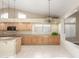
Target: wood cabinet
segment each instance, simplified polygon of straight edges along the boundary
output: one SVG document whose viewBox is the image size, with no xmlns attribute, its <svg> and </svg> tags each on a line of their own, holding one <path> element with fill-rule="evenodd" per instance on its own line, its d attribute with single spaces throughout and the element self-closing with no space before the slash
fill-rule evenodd
<svg viewBox="0 0 79 59">
<path fill-rule="evenodd" d="M 23 37 L 22 42 L 22 44 L 27 44 L 31 44 L 32 38 L 31 40 L 31 36 L 25 36 L 27 37 Z M 26 43 L 26 42 L 27 42 L 28 43 Z"/>
<path fill-rule="evenodd" d="M 59 45 L 60 44 L 60 40 L 59 36 L 43 36 L 31 35 L 27 35 L 29 36 L 24 36 L 22 40 L 22 44 L 24 45 L 31 44 L 37 44 L 50 45 L 48 44 Z"/>
<path fill-rule="evenodd" d="M 27 23 L 26 26 L 26 30 L 28 31 L 32 31 L 32 24 L 31 23 Z"/>
<path fill-rule="evenodd" d="M 37 44 L 39 44 L 43 43 L 43 37 L 39 36 L 40 37 L 36 36 L 38 37 L 37 40 Z"/>
<path fill-rule="evenodd" d="M 7 22 L 5 23 L 0 23 L 0 31 L 4 31 L 3 30 L 7 31 L 7 27 L 10 26 L 16 26 L 16 30 L 19 31 L 32 31 L 32 23 L 27 23 L 29 22 L 23 23 L 19 22 L 21 23 L 11 22 Z"/>
<path fill-rule="evenodd" d="M 38 37 L 35 37 L 31 36 L 31 44 L 37 44 L 37 39 L 36 38 Z"/>
<path fill-rule="evenodd" d="M 43 44 L 48 44 L 49 36 L 44 36 L 43 39 Z"/>
<path fill-rule="evenodd" d="M 18 23 L 16 26 L 17 31 L 32 31 L 32 24 L 30 23 Z"/>
<path fill-rule="evenodd" d="M 0 25 L 0 31 L 6 30 L 5 29 L 6 25 L 2 23 Z"/>
<path fill-rule="evenodd" d="M 17 31 L 25 31 L 26 29 L 26 24 L 20 23 L 19 22 L 16 26 Z"/>
<path fill-rule="evenodd" d="M 51 44 L 60 44 L 60 40 L 59 36 L 50 36 L 48 40 L 48 43 Z"/>
<path fill-rule="evenodd" d="M 18 53 L 21 49 L 21 38 L 17 38 L 16 41 L 16 53 Z"/>
</svg>

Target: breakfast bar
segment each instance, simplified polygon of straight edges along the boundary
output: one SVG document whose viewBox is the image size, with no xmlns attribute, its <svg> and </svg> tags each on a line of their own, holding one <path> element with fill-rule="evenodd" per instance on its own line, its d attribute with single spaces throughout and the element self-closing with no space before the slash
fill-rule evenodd
<svg viewBox="0 0 79 59">
<path fill-rule="evenodd" d="M 15 56 L 17 52 L 18 53 L 20 51 L 21 47 L 21 37 L 0 37 L 0 57 L 6 57 L 11 56 Z"/>
</svg>

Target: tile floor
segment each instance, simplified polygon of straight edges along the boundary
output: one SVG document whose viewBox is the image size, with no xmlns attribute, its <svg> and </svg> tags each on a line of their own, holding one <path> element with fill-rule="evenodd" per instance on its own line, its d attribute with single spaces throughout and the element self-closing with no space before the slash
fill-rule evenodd
<svg viewBox="0 0 79 59">
<path fill-rule="evenodd" d="M 71 54 L 69 54 L 67 50 L 66 50 L 62 47 L 58 45 L 24 45 L 26 46 L 22 46 L 22 48 L 20 52 L 15 56 L 18 58 L 60 58 L 64 57 L 67 58 L 71 58 L 72 57 Z"/>
</svg>

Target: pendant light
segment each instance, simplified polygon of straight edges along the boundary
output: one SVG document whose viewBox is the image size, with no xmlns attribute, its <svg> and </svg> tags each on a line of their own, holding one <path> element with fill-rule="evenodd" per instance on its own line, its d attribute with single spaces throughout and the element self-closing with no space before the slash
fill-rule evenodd
<svg viewBox="0 0 79 59">
<path fill-rule="evenodd" d="M 10 0 L 8 0 L 8 16 L 10 12 Z"/>
<path fill-rule="evenodd" d="M 1 20 L 3 17 L 1 16 L 4 12 L 4 0 L 1 0 L 2 4 L 1 14 L 0 16 Z"/>
<path fill-rule="evenodd" d="M 2 10 L 3 8 L 3 4 L 4 4 L 3 0 L 1 1 L 2 3 Z M 3 14 L 3 9 L 2 12 Z"/>
<path fill-rule="evenodd" d="M 16 18 L 16 9 L 15 4 L 16 0 L 14 0 L 14 18 Z"/>
<path fill-rule="evenodd" d="M 48 23 L 52 22 L 51 13 L 51 0 L 48 0 L 48 13 L 49 11 L 48 16 L 48 20 L 47 18 Z"/>
<path fill-rule="evenodd" d="M 2 6 L 1 8 L 3 9 L 3 0 L 1 0 Z M 1 13 L 2 15 L 3 10 L 1 10 L 2 12 L 0 12 L 0 20 L 1 18 Z"/>
<path fill-rule="evenodd" d="M 2 0 L 2 13 L 4 13 L 4 0 Z"/>
<path fill-rule="evenodd" d="M 15 18 L 15 1 L 17 0 L 13 0 L 13 9 L 9 8 L 11 7 L 10 4 L 11 0 L 8 0 L 8 12 L 9 14 L 13 11 L 12 15 L 14 16 L 11 18 Z"/>
</svg>

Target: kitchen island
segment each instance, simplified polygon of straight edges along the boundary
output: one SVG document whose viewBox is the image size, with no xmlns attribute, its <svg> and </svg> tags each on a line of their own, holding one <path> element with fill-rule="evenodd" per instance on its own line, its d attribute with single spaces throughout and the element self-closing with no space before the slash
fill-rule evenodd
<svg viewBox="0 0 79 59">
<path fill-rule="evenodd" d="M 0 37 L 0 57 L 6 57 L 15 56 L 17 52 L 18 53 L 20 51 L 21 47 L 21 37 Z"/>
</svg>

